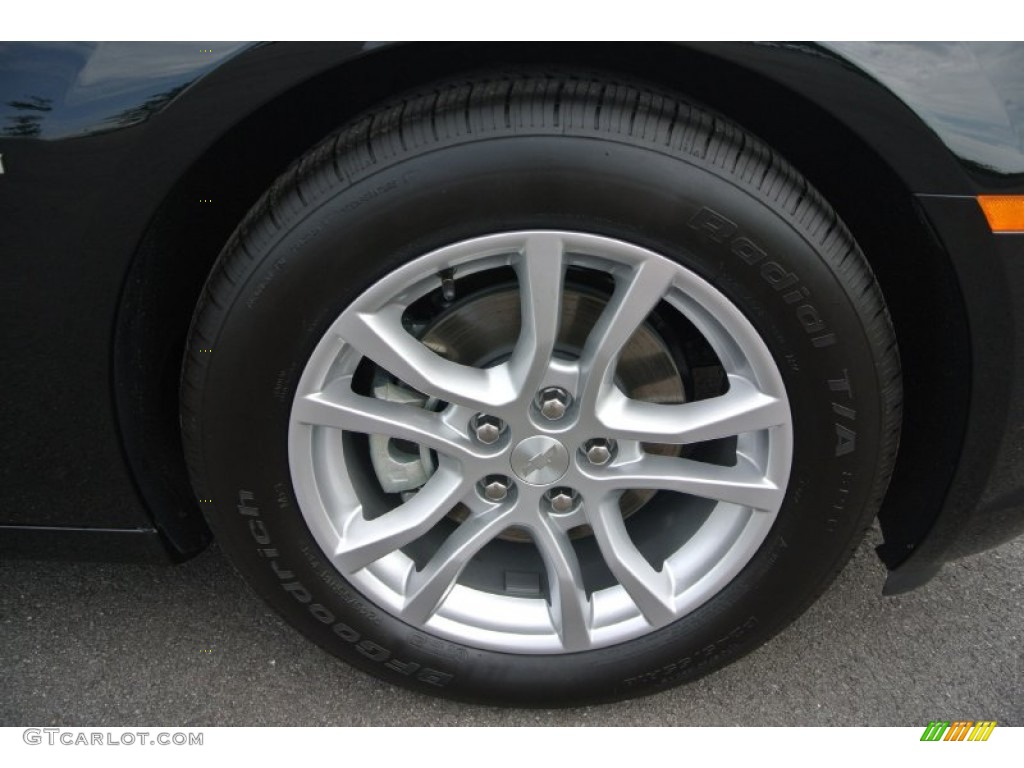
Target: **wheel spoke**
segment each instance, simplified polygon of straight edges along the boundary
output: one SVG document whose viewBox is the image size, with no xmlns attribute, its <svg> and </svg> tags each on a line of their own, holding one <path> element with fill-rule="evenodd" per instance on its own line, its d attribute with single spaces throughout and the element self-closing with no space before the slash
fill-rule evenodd
<svg viewBox="0 0 1024 768">
<path fill-rule="evenodd" d="M 558 336 L 561 314 L 563 280 L 564 276 L 563 243 L 557 234 L 533 233 L 529 237 L 521 254 L 515 263 L 521 298 L 521 328 L 519 338 L 511 358 L 511 367 L 520 390 L 530 393 L 536 390 L 550 362 Z"/>
<path fill-rule="evenodd" d="M 772 512 L 776 512 L 781 505 L 785 491 L 770 480 L 751 463 L 741 457 L 735 466 L 722 466 L 673 456 L 645 455 L 642 459 L 625 465 L 610 467 L 601 473 L 597 481 L 610 489 L 637 489 L 668 490 Z"/>
<path fill-rule="evenodd" d="M 364 355 L 413 388 L 448 402 L 454 402 L 481 410 L 493 410 L 513 402 L 516 394 L 507 365 L 481 369 L 449 361 L 434 352 L 409 333 L 401 323 L 403 308 L 397 305 L 389 305 L 373 313 L 345 313 L 336 329 L 340 337 Z"/>
<path fill-rule="evenodd" d="M 406 600 L 401 614 L 407 621 L 424 623 L 432 616 L 446 596 L 461 572 L 476 553 L 508 526 L 513 508 L 510 504 L 484 510 L 467 518 L 444 542 L 422 570 L 411 572 L 406 585 Z"/>
<path fill-rule="evenodd" d="M 553 625 L 558 634 L 564 650 L 569 651 L 583 650 L 590 646 L 590 630 L 592 606 L 585 593 L 578 559 L 567 535 L 545 516 L 530 523 L 530 531 L 546 566 L 550 595 L 549 611 Z"/>
<path fill-rule="evenodd" d="M 765 394 L 746 378 L 729 374 L 730 389 L 723 395 L 693 402 L 675 405 L 659 404 L 629 399 L 616 388 L 607 388 L 597 411 L 598 419 L 608 435 L 616 438 L 675 444 L 693 443 L 723 438 L 786 424 L 789 418 L 788 406 L 784 400 Z"/>
<path fill-rule="evenodd" d="M 467 437 L 451 427 L 437 414 L 416 406 L 359 395 L 351 390 L 351 377 L 343 377 L 334 381 L 323 390 L 298 399 L 294 403 L 292 417 L 295 421 L 367 434 L 379 434 L 420 444 L 447 455 L 462 459 L 473 455 L 473 446 Z"/>
<path fill-rule="evenodd" d="M 471 489 L 471 484 L 449 465 L 442 464 L 421 489 L 408 501 L 376 518 L 368 520 L 363 517 L 360 510 L 355 510 L 348 521 L 335 553 L 335 563 L 343 572 L 350 573 L 357 571 L 418 538 L 449 512 Z"/>
<path fill-rule="evenodd" d="M 588 337 L 581 355 L 580 367 L 586 378 L 586 383 L 581 394 L 582 407 L 593 407 L 600 392 L 610 382 L 619 354 L 625 345 L 666 293 L 671 284 L 675 269 L 671 263 L 661 259 L 651 259 L 641 263 L 631 271 L 618 279 L 614 293 Z"/>
<path fill-rule="evenodd" d="M 626 591 L 650 625 L 659 626 L 669 623 L 675 616 L 672 600 L 673 586 L 669 572 L 665 570 L 656 571 L 640 553 L 629 536 L 616 498 L 606 496 L 588 517 L 602 555 L 612 573 Z"/>
</svg>

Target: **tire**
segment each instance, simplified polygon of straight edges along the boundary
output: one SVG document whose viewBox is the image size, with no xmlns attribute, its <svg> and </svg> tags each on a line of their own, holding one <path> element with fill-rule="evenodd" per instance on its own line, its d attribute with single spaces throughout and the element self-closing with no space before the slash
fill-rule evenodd
<svg viewBox="0 0 1024 768">
<path fill-rule="evenodd" d="M 181 410 L 185 450 L 194 488 L 220 545 L 255 590 L 299 630 L 331 653 L 385 680 L 436 695 L 491 703 L 554 706 L 611 700 L 651 693 L 716 669 L 763 643 L 803 611 L 830 583 L 869 527 L 886 489 L 899 438 L 901 387 L 896 343 L 883 298 L 865 259 L 835 212 L 795 170 L 752 135 L 716 114 L 654 89 L 594 75 L 482 75 L 436 85 L 365 114 L 307 153 L 270 189 L 238 228 L 212 271 L 194 316 L 183 371 Z"/>
</svg>

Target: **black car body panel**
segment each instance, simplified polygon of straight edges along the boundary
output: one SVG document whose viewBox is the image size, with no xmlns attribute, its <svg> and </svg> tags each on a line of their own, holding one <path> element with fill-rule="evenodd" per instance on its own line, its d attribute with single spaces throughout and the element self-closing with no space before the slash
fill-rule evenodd
<svg viewBox="0 0 1024 768">
<path fill-rule="evenodd" d="M 177 559 L 202 549 L 209 537 L 184 473 L 175 407 L 182 346 L 195 299 L 217 253 L 245 212 L 294 158 L 364 107 L 436 78 L 474 69 L 571 66 L 625 72 L 682 92 L 736 119 L 782 151 L 832 202 L 863 246 L 891 305 L 904 363 L 906 397 L 904 438 L 890 493 L 880 517 L 885 540 L 879 553 L 892 571 L 889 590 L 907 589 L 926 579 L 945 559 L 992 546 L 1024 530 L 1019 472 L 1024 400 L 1021 381 L 1024 234 L 991 234 L 975 195 L 1024 193 L 1024 46 L 1003 44 L 840 44 L 534 45 L 58 43 L 0 45 L 0 240 L 7 279 L 0 284 L 5 378 L 0 463 L 4 476 L 0 550 L 34 554 L 68 551 L 79 556 L 148 557 L 163 550 Z"/>
</svg>

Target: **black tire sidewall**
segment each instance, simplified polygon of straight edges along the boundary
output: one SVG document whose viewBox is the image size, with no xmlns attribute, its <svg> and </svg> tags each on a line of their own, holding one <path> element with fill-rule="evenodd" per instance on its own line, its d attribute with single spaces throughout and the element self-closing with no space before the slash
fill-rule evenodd
<svg viewBox="0 0 1024 768">
<path fill-rule="evenodd" d="M 211 518 L 218 540 L 244 575 L 267 600 L 314 641 L 351 662 L 395 682 L 466 699 L 555 705 L 645 693 L 700 674 L 758 645 L 799 613 L 827 584 L 870 519 L 882 431 L 882 405 L 875 354 L 865 331 L 864 311 L 839 273 L 785 213 L 712 167 L 628 143 L 579 137 L 535 136 L 473 141 L 408 157 L 330 195 L 265 240 L 217 321 L 201 393 L 201 449 L 205 486 L 214 503 Z M 562 656 L 517 656 L 462 646 L 419 631 L 373 605 L 335 572 L 309 533 L 292 491 L 286 444 L 291 400 L 306 361 L 328 327 L 358 294 L 399 266 L 424 253 L 470 237 L 523 229 L 575 230 L 622 239 L 670 257 L 710 281 L 744 312 L 771 350 L 783 376 L 793 412 L 795 448 L 787 499 L 765 543 L 739 576 L 704 606 L 669 626 L 623 645 Z"/>
</svg>

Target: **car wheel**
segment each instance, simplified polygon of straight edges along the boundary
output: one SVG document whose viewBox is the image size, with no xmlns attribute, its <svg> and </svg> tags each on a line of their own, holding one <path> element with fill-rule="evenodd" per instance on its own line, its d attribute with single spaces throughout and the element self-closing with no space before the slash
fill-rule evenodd
<svg viewBox="0 0 1024 768">
<path fill-rule="evenodd" d="M 267 192 L 227 244 L 206 285 L 190 334 L 182 384 L 182 430 L 194 487 L 220 544 L 252 586 L 292 624 L 329 651 L 389 681 L 465 699 L 550 706 L 644 694 L 709 672 L 766 641 L 822 592 L 859 542 L 884 494 L 898 442 L 901 388 L 895 339 L 880 291 L 848 230 L 810 184 L 760 141 L 722 117 L 653 88 L 590 75 L 481 75 L 435 85 L 364 114 L 305 155 Z"/>
</svg>

